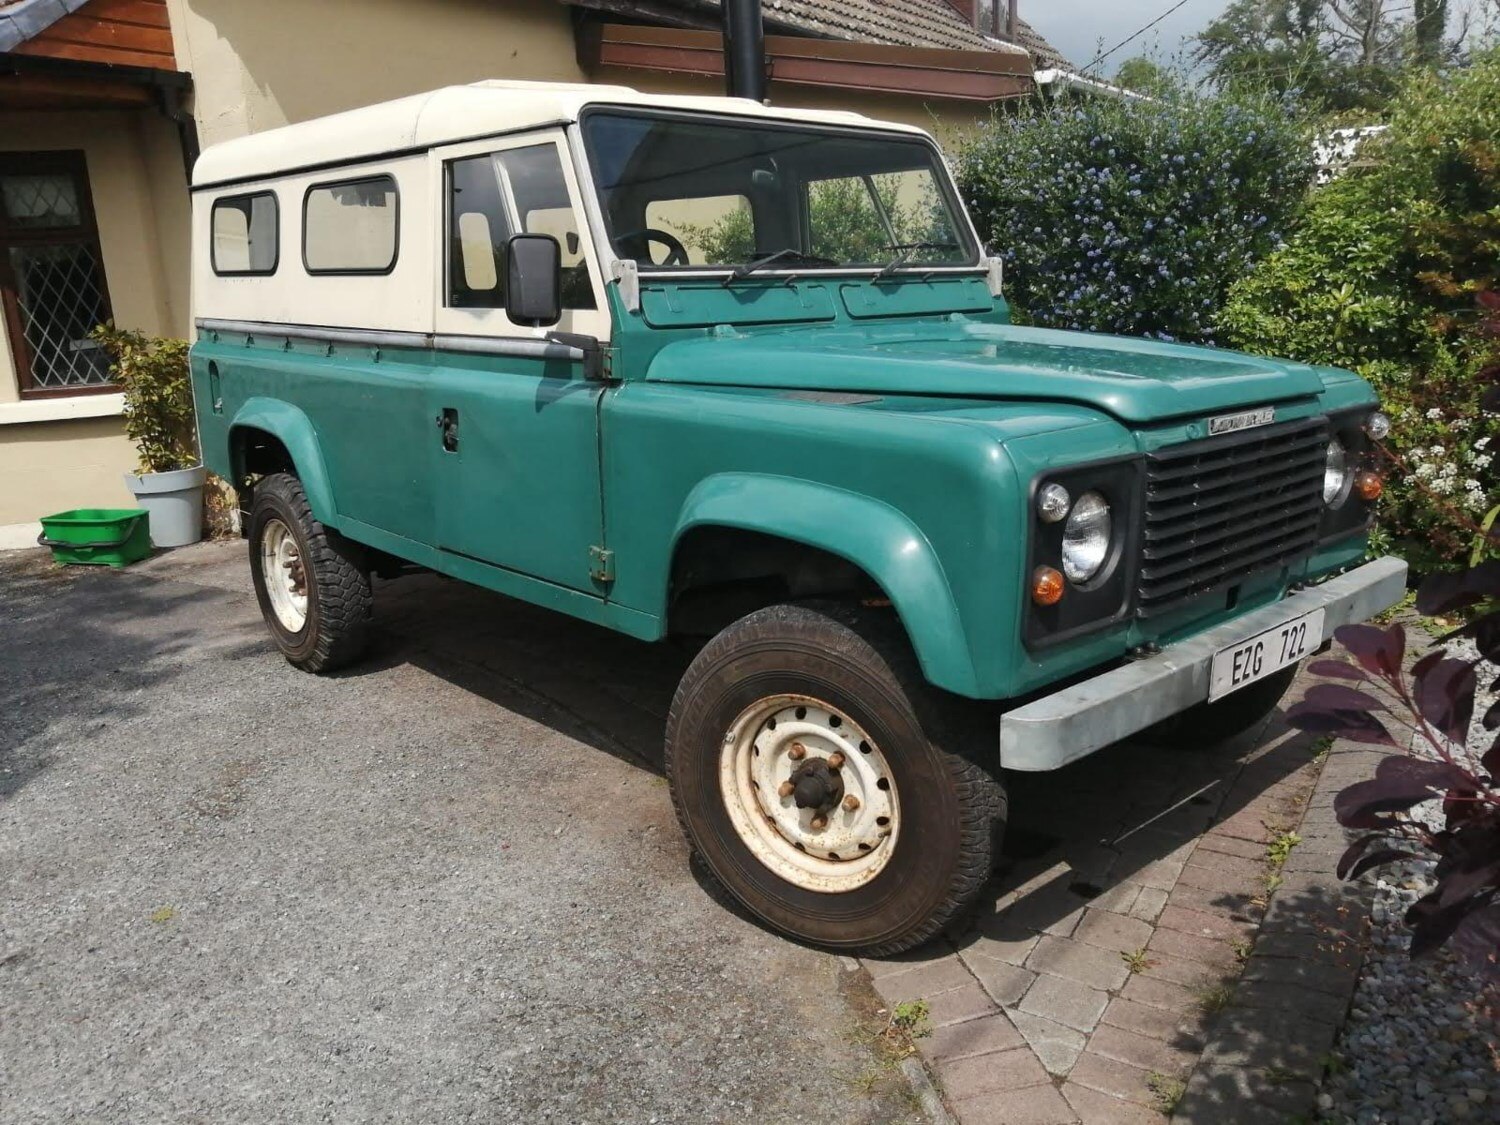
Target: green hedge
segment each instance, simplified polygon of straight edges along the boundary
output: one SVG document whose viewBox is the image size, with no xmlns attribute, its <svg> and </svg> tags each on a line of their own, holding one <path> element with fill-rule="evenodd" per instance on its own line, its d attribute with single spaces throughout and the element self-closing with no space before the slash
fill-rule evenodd
<svg viewBox="0 0 1500 1125">
<path fill-rule="evenodd" d="M 1500 250 L 1500 52 L 1477 56 L 1470 67 L 1445 78 L 1427 73 L 1412 78 L 1398 99 L 1387 135 L 1364 144 L 1354 169 L 1316 193 L 1293 238 L 1236 285 L 1217 321 L 1222 342 L 1242 349 L 1355 369 L 1375 383 L 1395 423 L 1388 447 L 1392 460 L 1380 536 L 1425 569 L 1459 563 L 1467 555 L 1475 523 L 1495 503 L 1497 476 L 1493 461 L 1497 419 L 1480 411 L 1477 371 L 1494 352 L 1494 341 L 1480 329 L 1476 295 L 1496 287 Z"/>
</svg>

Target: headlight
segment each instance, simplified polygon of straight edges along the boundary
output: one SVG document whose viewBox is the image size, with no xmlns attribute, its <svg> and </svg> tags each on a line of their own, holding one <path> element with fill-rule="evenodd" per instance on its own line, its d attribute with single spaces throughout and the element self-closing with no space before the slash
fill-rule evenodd
<svg viewBox="0 0 1500 1125">
<path fill-rule="evenodd" d="M 1111 538 L 1112 523 L 1110 506 L 1099 492 L 1090 491 L 1083 494 L 1074 504 L 1065 525 L 1062 552 L 1063 571 L 1068 579 L 1075 583 L 1087 582 L 1099 573 L 1108 555 Z"/>
<path fill-rule="evenodd" d="M 1066 487 L 1056 483 L 1050 483 L 1043 487 L 1037 495 L 1037 512 L 1040 519 L 1047 523 L 1055 523 L 1064 519 L 1068 513 L 1072 502 Z"/>
<path fill-rule="evenodd" d="M 1352 476 L 1349 470 L 1346 450 L 1342 442 L 1335 438 L 1330 441 L 1327 450 L 1323 491 L 1323 500 L 1326 505 L 1333 508 L 1340 507 L 1348 497 L 1352 481 Z"/>
</svg>

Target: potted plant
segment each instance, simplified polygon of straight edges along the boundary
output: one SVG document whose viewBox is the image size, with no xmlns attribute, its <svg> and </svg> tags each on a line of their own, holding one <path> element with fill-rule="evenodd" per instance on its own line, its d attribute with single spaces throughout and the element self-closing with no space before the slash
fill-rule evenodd
<svg viewBox="0 0 1500 1125">
<path fill-rule="evenodd" d="M 126 434 L 135 442 L 140 455 L 140 471 L 124 477 L 139 506 L 149 513 L 151 540 L 156 547 L 183 546 L 200 540 L 203 529 L 203 490 L 208 471 L 199 461 L 186 340 L 150 337 L 136 331 L 117 329 L 112 323 L 97 327 L 92 334 L 110 357 L 113 378 L 124 394 Z"/>
</svg>

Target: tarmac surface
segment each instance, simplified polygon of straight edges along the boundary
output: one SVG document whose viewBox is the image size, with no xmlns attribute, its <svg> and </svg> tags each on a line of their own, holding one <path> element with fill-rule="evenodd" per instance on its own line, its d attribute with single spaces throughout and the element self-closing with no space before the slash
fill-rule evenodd
<svg viewBox="0 0 1500 1125">
<path fill-rule="evenodd" d="M 274 652 L 253 599 L 242 542 L 182 548 L 120 572 L 55 568 L 41 551 L 0 554 L 0 1121 L 172 1121 L 882 1122 L 923 1120 L 900 1071 L 877 1058 L 868 1031 L 881 1020 L 865 975 L 850 962 L 782 940 L 740 915 L 690 863 L 657 763 L 664 713 L 687 654 L 638 642 L 429 575 L 379 585 L 377 647 L 362 666 L 326 679 L 295 671 Z"/>
</svg>

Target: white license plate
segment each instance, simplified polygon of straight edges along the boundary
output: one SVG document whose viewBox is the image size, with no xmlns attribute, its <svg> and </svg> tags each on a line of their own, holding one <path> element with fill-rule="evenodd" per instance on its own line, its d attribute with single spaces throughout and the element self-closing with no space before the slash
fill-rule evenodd
<svg viewBox="0 0 1500 1125">
<path fill-rule="evenodd" d="M 1216 700 L 1309 656 L 1321 643 L 1325 611 L 1319 609 L 1219 651 L 1212 657 L 1209 700 Z"/>
</svg>

